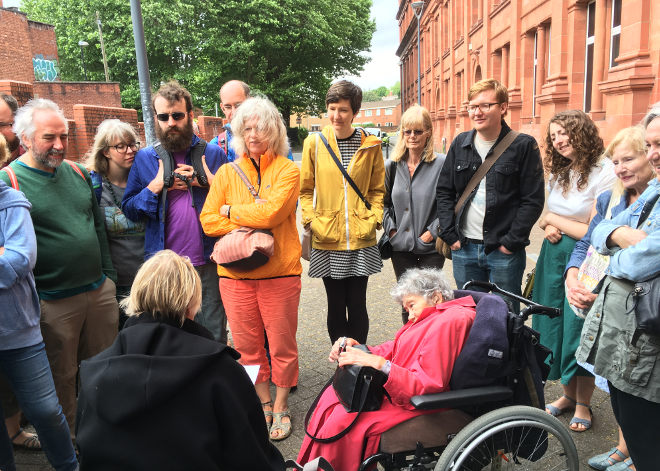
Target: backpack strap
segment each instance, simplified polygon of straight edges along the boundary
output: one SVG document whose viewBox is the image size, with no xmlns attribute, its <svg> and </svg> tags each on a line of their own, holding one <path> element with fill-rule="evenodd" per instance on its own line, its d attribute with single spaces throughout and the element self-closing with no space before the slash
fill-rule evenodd
<svg viewBox="0 0 660 471">
<path fill-rule="evenodd" d="M 207 146 L 207 142 L 200 138 L 200 140 L 192 147 L 191 152 L 191 163 L 199 184 L 201 187 L 208 188 L 209 186 L 208 179 L 205 172 L 202 160 L 202 155 L 204 157 Z"/>
<path fill-rule="evenodd" d="M 163 148 L 160 142 L 157 142 L 153 147 L 159 158 L 163 164 L 163 173 L 164 187 L 160 195 L 160 210 L 159 219 L 165 223 L 166 215 L 167 188 L 171 188 L 174 182 L 173 171 L 173 158 L 169 152 Z"/>
<path fill-rule="evenodd" d="M 16 190 L 19 190 L 19 186 L 17 177 L 14 171 L 11 167 L 7 166 L 3 168 L 0 171 L 4 171 L 8 175 L 12 188 Z"/>
<path fill-rule="evenodd" d="M 64 159 L 63 162 L 67 163 L 83 180 L 87 181 L 86 177 L 85 176 L 80 168 L 76 163 L 67 159 Z"/>
</svg>

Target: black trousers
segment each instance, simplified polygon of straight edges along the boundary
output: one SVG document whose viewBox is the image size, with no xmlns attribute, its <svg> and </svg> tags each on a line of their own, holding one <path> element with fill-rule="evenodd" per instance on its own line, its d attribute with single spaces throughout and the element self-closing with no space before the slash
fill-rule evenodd
<svg viewBox="0 0 660 471">
<path fill-rule="evenodd" d="M 660 443 L 657 432 L 660 422 L 660 404 L 620 391 L 608 382 L 612 407 L 616 419 L 621 428 L 631 457 L 637 471 L 654 471 L 658 469 L 658 447 Z"/>
<path fill-rule="evenodd" d="M 341 279 L 335 279 L 328 277 L 322 277 L 326 292 L 328 308 L 327 323 L 328 332 L 332 343 L 342 336 L 353 338 L 362 344 L 366 343 L 369 327 L 369 321 L 366 306 L 366 293 L 368 280 L 368 276 L 360 276 Z"/>
<path fill-rule="evenodd" d="M 428 254 L 417 254 L 409 252 L 400 252 L 394 251 L 391 258 L 397 282 L 405 271 L 411 268 L 433 268 L 442 269 L 444 264 L 445 258 L 440 254 L 436 252 Z M 402 309 L 402 319 L 404 326 L 408 321 L 408 312 L 404 309 Z"/>
</svg>

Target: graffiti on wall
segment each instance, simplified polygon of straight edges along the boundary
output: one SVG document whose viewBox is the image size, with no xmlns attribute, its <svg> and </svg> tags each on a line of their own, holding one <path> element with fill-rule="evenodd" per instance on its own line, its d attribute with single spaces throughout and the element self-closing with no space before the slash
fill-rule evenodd
<svg viewBox="0 0 660 471">
<path fill-rule="evenodd" d="M 42 81 L 53 82 L 58 78 L 59 72 L 59 67 L 56 59 L 45 59 L 42 54 L 38 54 L 32 59 L 35 78 L 36 81 Z"/>
</svg>

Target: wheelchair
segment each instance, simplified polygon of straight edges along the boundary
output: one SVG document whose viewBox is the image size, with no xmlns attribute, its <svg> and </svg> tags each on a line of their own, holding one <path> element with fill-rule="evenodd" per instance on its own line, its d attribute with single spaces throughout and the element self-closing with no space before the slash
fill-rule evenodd
<svg viewBox="0 0 660 471">
<path fill-rule="evenodd" d="M 525 298 L 503 290 L 491 283 L 472 281 L 454 293 L 456 298 L 471 295 L 477 304 L 475 321 L 454 366 L 450 383 L 451 391 L 412 397 L 411 404 L 417 409 L 442 411 L 413 418 L 396 426 L 382 434 L 378 453 L 365 459 L 357 471 L 380 468 L 386 471 L 411 471 L 434 470 L 438 471 L 531 470 L 558 470 L 577 471 L 579 467 L 577 450 L 569 432 L 561 422 L 544 411 L 543 387 L 550 368 L 544 363 L 550 352 L 539 344 L 539 335 L 524 323 L 532 313 L 557 317 L 560 310 L 539 305 Z M 474 352 L 493 340 L 484 332 L 494 326 L 501 330 L 504 341 L 502 351 L 499 346 L 487 347 L 488 358 L 474 358 Z M 504 297 L 522 303 L 527 306 L 517 314 L 511 311 Z M 484 291 L 467 291 L 471 286 Z"/>
</svg>

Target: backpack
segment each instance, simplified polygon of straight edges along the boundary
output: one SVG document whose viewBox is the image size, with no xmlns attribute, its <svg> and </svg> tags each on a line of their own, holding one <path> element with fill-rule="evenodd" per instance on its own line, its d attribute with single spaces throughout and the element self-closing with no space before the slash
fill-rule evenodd
<svg viewBox="0 0 660 471">
<path fill-rule="evenodd" d="M 202 157 L 205 153 L 207 145 L 207 142 L 200 138 L 199 140 L 191 149 L 191 161 L 194 173 L 200 186 L 208 189 L 209 185 L 208 180 L 202 162 Z M 154 145 L 154 149 L 163 163 L 163 175 L 165 187 L 169 188 L 173 185 L 174 181 L 173 171 L 174 167 L 174 160 L 170 152 L 163 148 L 160 142 L 158 142 Z"/>
<path fill-rule="evenodd" d="M 0 170 L 5 172 L 9 177 L 10 182 L 12 187 L 16 190 L 20 191 L 17 176 L 13 169 L 9 165 Z M 87 180 L 82 171 L 75 163 L 69 160 L 65 159 L 62 162 L 68 164 L 87 184 Z"/>
</svg>

